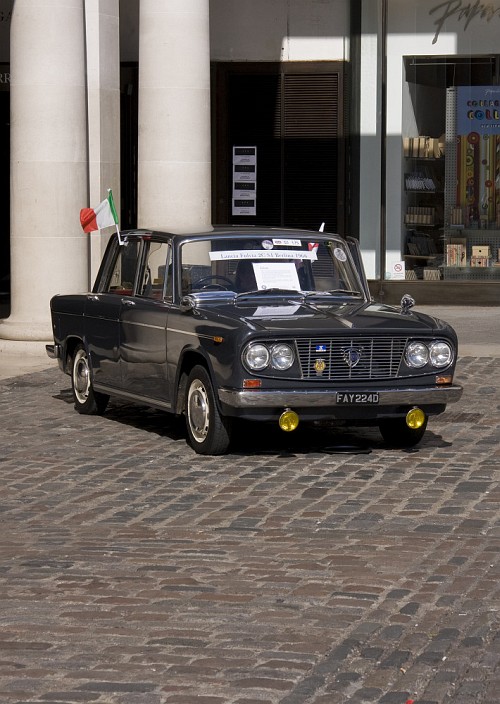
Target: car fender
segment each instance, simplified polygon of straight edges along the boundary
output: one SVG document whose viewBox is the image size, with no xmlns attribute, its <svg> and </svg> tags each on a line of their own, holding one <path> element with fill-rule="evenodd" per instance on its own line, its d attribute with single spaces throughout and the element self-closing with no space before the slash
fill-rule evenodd
<svg viewBox="0 0 500 704">
<path fill-rule="evenodd" d="M 181 414 L 184 409 L 184 400 L 187 378 L 192 368 L 198 364 L 205 365 L 215 391 L 218 386 L 216 380 L 217 376 L 209 353 L 201 346 L 186 345 L 182 350 L 177 367 L 172 393 L 173 402 L 172 406 L 175 410 L 176 414 Z M 217 393 L 215 393 L 216 401 L 220 409 L 220 404 Z"/>
</svg>

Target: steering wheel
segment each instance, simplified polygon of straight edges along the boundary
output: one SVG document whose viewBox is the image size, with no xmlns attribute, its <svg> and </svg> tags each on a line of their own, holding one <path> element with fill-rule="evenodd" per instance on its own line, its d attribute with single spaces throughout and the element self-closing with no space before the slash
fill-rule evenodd
<svg viewBox="0 0 500 704">
<path fill-rule="evenodd" d="M 212 288 L 224 290 L 229 290 L 233 288 L 233 282 L 229 279 L 223 276 L 219 275 L 208 275 L 200 279 L 193 284 L 193 289 L 203 289 Z M 216 280 L 222 280 L 227 286 L 216 282 Z"/>
</svg>

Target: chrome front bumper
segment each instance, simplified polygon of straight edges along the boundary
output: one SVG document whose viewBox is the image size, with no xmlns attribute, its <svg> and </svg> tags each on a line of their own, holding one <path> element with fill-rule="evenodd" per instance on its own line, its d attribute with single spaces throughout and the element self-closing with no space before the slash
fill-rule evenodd
<svg viewBox="0 0 500 704">
<path fill-rule="evenodd" d="M 379 395 L 379 403 L 374 406 L 337 404 L 336 393 L 347 389 L 340 389 L 320 391 L 316 390 L 293 391 L 277 390 L 235 390 L 219 389 L 218 395 L 221 403 L 233 408 L 324 408 L 328 407 L 349 408 L 374 408 L 382 406 L 406 406 L 439 405 L 457 402 L 461 397 L 463 390 L 462 386 L 453 384 L 448 386 L 424 387 L 416 387 L 400 389 L 365 389 L 365 391 L 377 391 Z"/>
</svg>

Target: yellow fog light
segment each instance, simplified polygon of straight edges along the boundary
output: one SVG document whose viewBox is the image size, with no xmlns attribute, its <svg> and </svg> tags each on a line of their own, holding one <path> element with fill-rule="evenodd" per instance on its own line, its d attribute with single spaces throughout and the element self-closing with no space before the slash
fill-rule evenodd
<svg viewBox="0 0 500 704">
<path fill-rule="evenodd" d="M 406 418 L 406 423 L 408 427 L 414 430 L 421 428 L 425 424 L 426 417 L 425 413 L 419 408 L 413 408 L 407 413 Z"/>
<path fill-rule="evenodd" d="M 287 408 L 281 415 L 279 419 L 279 426 L 283 431 L 288 432 L 294 431 L 298 426 L 299 422 L 299 418 L 297 413 Z"/>
</svg>

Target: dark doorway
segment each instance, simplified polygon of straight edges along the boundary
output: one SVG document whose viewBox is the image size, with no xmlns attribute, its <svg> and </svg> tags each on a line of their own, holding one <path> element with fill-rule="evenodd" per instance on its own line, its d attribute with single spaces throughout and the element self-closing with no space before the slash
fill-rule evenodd
<svg viewBox="0 0 500 704">
<path fill-rule="evenodd" d="M 121 127 L 121 211 L 120 225 L 123 230 L 137 227 L 137 212 L 138 190 L 137 184 L 138 168 L 138 62 L 133 62 L 121 63 L 120 81 L 121 85 L 120 107 Z"/>
<path fill-rule="evenodd" d="M 325 221 L 327 230 L 345 233 L 345 133 L 343 104 L 344 82 L 344 65 L 339 62 L 302 63 L 216 64 L 213 72 L 214 132 L 215 143 L 213 151 L 214 185 L 213 217 L 216 222 L 295 227 L 317 229 Z M 234 187 L 233 147 L 256 147 L 255 214 L 242 214 L 237 204 Z"/>
</svg>

